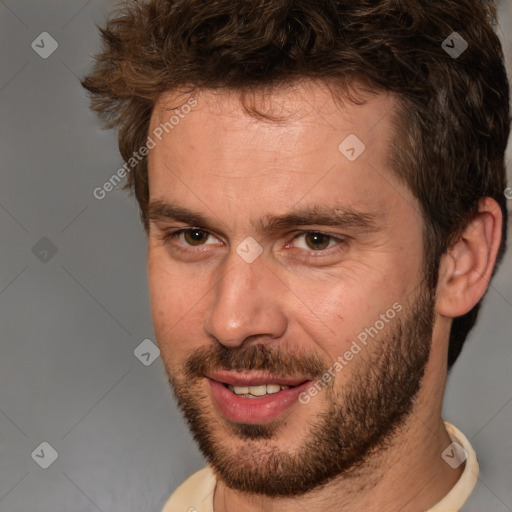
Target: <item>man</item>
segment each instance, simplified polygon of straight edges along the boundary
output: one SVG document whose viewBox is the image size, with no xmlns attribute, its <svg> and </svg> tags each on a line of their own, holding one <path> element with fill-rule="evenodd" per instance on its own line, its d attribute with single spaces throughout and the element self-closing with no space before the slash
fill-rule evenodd
<svg viewBox="0 0 512 512">
<path fill-rule="evenodd" d="M 179 487 L 164 506 L 164 512 L 187 511 L 448 511 L 460 510 L 471 494 L 478 475 L 477 459 L 464 434 L 440 417 L 446 376 L 459 354 L 505 246 L 506 225 L 504 153 L 509 132 L 508 87 L 500 43 L 493 30 L 495 8 L 485 0 L 408 1 L 392 0 L 252 0 L 154 0 L 124 4 L 102 31 L 104 46 L 93 71 L 82 83 L 92 95 L 92 106 L 111 127 L 119 127 L 119 148 L 129 167 L 128 184 L 136 194 L 148 237 L 148 271 L 153 324 L 169 380 L 194 437 L 209 464 Z"/>
</svg>

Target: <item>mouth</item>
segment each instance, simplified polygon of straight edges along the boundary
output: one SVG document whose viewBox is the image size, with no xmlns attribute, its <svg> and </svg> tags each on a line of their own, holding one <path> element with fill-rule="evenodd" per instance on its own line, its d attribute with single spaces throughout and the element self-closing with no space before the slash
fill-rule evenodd
<svg viewBox="0 0 512 512">
<path fill-rule="evenodd" d="M 246 398 L 257 398 L 268 395 L 277 393 L 294 386 L 281 386 L 277 384 L 268 384 L 245 386 L 234 386 L 225 384 L 229 390 L 239 396 Z"/>
<path fill-rule="evenodd" d="M 219 411 L 227 420 L 238 423 L 251 424 L 257 424 L 266 423 L 276 419 L 298 401 L 298 396 L 312 383 L 309 377 L 295 378 L 273 376 L 259 372 L 217 372 L 207 376 L 212 396 L 212 401 Z"/>
</svg>

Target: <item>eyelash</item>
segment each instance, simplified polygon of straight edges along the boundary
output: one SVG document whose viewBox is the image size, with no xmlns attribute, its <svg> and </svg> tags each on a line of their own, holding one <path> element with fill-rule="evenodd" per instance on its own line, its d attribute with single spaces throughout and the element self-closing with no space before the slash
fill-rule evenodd
<svg viewBox="0 0 512 512">
<path fill-rule="evenodd" d="M 322 253 L 324 254 L 333 249 L 336 250 L 340 250 L 342 246 L 347 243 L 347 237 L 337 236 L 314 230 L 309 230 L 296 233 L 292 240 L 293 241 L 302 236 L 305 236 L 309 234 L 317 234 L 329 238 L 329 242 L 334 241 L 338 242 L 335 246 L 317 250 L 299 249 L 305 252 L 310 253 L 310 257 L 321 257 Z M 195 227 L 197 228 L 185 228 L 170 232 L 165 233 L 159 237 L 164 244 L 169 244 L 172 240 L 176 240 L 181 234 L 197 230 L 201 231 L 209 236 L 213 236 L 212 234 L 205 230 Z M 195 252 L 199 249 L 210 244 L 201 244 L 197 246 L 184 245 L 184 247 L 174 246 L 179 250 L 186 252 Z"/>
</svg>

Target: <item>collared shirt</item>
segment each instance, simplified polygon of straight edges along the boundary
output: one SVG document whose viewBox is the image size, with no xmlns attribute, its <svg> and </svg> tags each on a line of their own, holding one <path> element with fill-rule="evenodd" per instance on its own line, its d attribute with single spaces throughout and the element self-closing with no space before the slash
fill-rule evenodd
<svg viewBox="0 0 512 512">
<path fill-rule="evenodd" d="M 213 499 L 216 482 L 216 478 L 211 468 L 205 467 L 188 478 L 171 496 L 161 512 L 214 512 Z M 465 451 L 466 458 L 464 471 L 457 482 L 444 498 L 426 512 L 459 512 L 470 496 L 475 486 L 479 472 L 479 468 L 475 452 L 468 440 L 459 430 L 449 423 L 445 422 L 446 429 L 452 441 L 459 444 Z M 448 452 L 447 457 L 455 457 L 454 452 Z"/>
</svg>

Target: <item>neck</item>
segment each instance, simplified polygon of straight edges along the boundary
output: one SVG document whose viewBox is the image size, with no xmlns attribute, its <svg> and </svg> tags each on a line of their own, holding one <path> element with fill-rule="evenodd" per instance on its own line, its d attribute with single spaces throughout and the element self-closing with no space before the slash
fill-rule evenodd
<svg viewBox="0 0 512 512">
<path fill-rule="evenodd" d="M 395 432 L 385 447 L 374 451 L 361 466 L 339 476 L 321 488 L 301 496 L 290 498 L 274 498 L 244 494 L 228 488 L 219 479 L 214 493 L 214 512 L 295 512 L 302 509 L 311 512 L 325 512 L 335 510 L 342 512 L 395 512 L 399 510 L 428 510 L 443 498 L 457 482 L 463 471 L 463 466 L 453 470 L 442 458 L 441 453 L 451 442 L 441 417 L 441 409 L 444 390 L 444 381 L 436 386 L 429 379 L 427 371 L 420 393 L 410 414 Z"/>
</svg>

